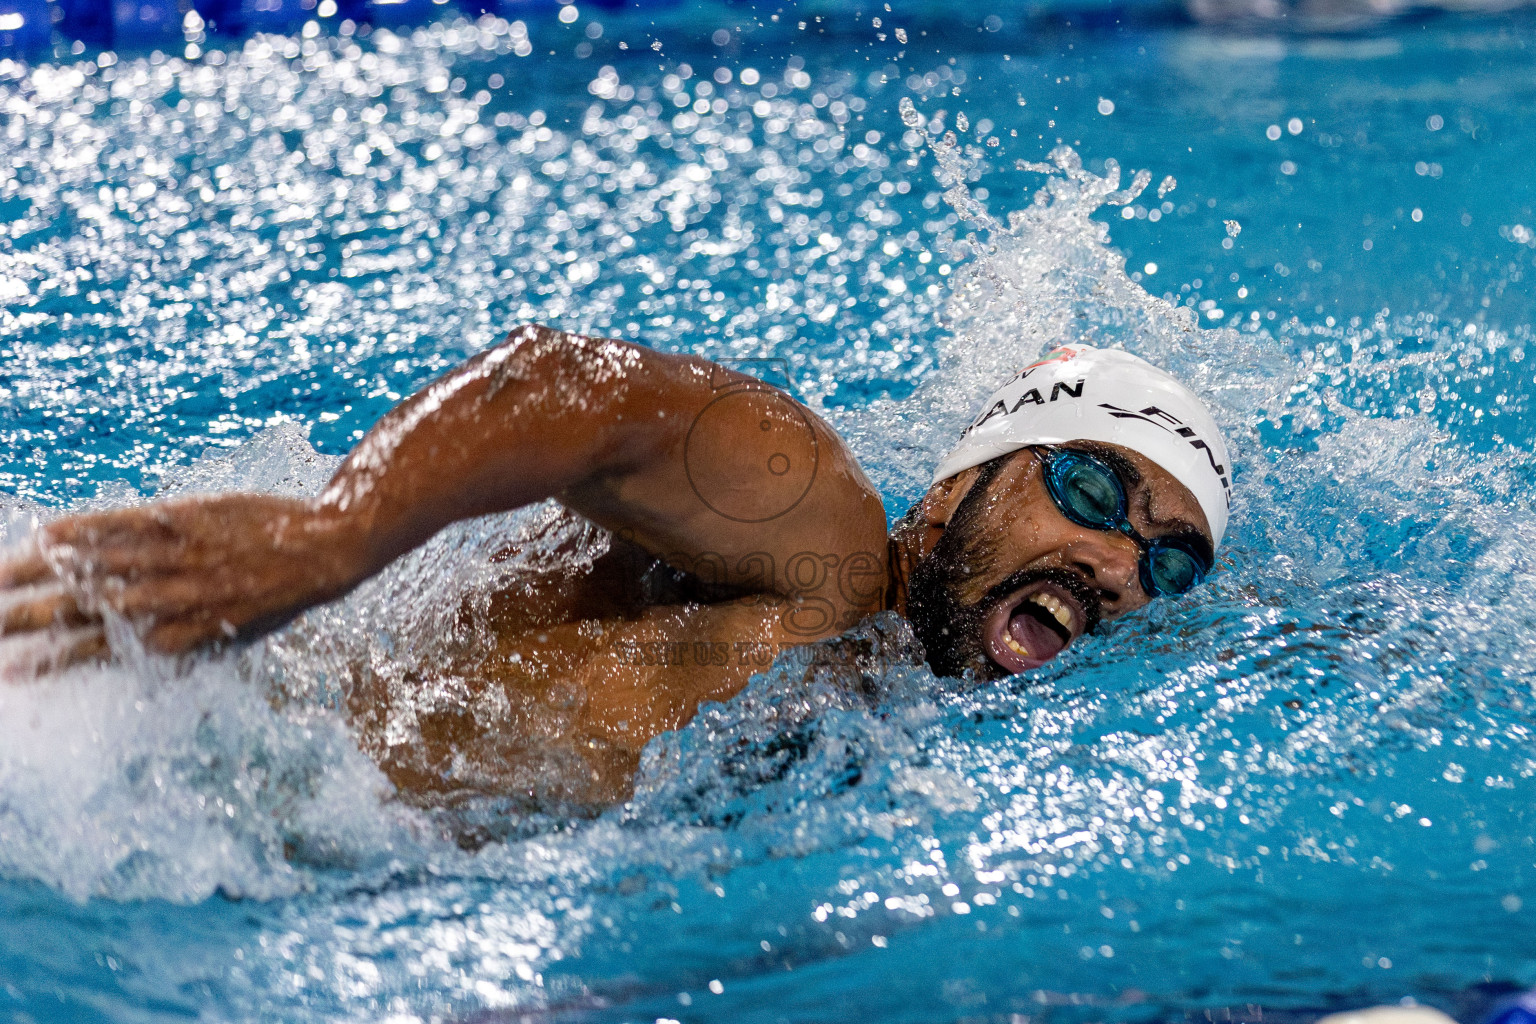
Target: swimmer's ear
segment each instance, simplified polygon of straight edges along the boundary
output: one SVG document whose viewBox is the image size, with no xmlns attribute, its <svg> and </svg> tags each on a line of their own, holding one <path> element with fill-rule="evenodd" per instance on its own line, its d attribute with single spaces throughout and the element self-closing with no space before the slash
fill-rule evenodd
<svg viewBox="0 0 1536 1024">
<path fill-rule="evenodd" d="M 966 495 L 975 483 L 980 473 L 980 467 L 972 467 L 936 483 L 928 491 L 919 506 L 923 524 L 931 529 L 944 530 Z"/>
</svg>

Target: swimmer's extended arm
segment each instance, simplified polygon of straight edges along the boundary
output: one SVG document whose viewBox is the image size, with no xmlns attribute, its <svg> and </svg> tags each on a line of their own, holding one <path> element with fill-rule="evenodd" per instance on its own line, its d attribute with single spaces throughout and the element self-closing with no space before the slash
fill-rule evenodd
<svg viewBox="0 0 1536 1024">
<path fill-rule="evenodd" d="M 388 413 L 357 446 L 319 497 L 305 501 L 241 494 L 182 500 L 57 521 L 43 528 L 39 551 L 0 565 L 4 633 L 39 629 L 57 622 L 95 628 L 93 607 L 108 604 L 139 625 L 152 647 L 181 651 L 227 635 L 253 636 L 277 627 L 305 609 L 345 593 L 452 522 L 553 497 L 678 566 L 713 582 L 783 596 L 802 636 L 831 633 L 882 605 L 885 576 L 885 516 L 878 496 L 830 427 L 783 393 L 704 360 L 529 326 L 425 388 Z"/>
</svg>

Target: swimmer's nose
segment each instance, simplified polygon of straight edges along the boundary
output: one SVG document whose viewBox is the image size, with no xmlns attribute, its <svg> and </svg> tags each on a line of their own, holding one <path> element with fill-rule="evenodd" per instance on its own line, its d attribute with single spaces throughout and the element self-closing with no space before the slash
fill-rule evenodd
<svg viewBox="0 0 1536 1024">
<path fill-rule="evenodd" d="M 1104 531 L 1084 531 L 1084 535 L 1068 545 L 1067 555 L 1072 565 L 1087 578 L 1098 591 L 1103 604 L 1105 618 L 1121 615 L 1144 605 L 1149 599 L 1141 588 L 1139 572 L 1140 549 L 1135 542 L 1121 534 Z"/>
</svg>

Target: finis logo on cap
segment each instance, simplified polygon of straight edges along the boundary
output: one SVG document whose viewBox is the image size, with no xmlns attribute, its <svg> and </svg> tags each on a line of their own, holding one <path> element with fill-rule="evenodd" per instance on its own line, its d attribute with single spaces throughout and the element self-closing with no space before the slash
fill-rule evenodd
<svg viewBox="0 0 1536 1024">
<path fill-rule="evenodd" d="M 1228 509 L 1232 504 L 1231 486 L 1227 474 L 1227 467 L 1220 462 L 1211 447 L 1197 435 L 1195 430 L 1185 425 L 1182 420 L 1154 405 L 1143 409 L 1138 412 L 1121 408 L 1110 403 L 1100 403 L 1100 407 L 1106 410 L 1110 416 L 1119 419 L 1131 419 L 1140 420 L 1183 438 L 1191 448 L 1203 452 L 1222 487 Z M 1159 422 L 1155 417 L 1166 420 L 1167 424 Z"/>
</svg>

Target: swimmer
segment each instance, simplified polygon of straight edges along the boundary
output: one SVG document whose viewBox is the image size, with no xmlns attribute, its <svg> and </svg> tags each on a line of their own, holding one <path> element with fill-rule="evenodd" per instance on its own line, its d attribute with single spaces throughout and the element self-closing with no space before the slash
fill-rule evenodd
<svg viewBox="0 0 1536 1024">
<path fill-rule="evenodd" d="M 607 551 L 580 570 L 527 568 L 489 602 L 475 635 L 489 639 L 445 664 L 407 666 L 389 683 L 360 670 L 346 699 L 363 744 L 403 793 L 533 791 L 562 775 L 557 799 L 587 805 L 624 799 L 646 742 L 688 723 L 702 702 L 728 700 L 782 650 L 835 635 L 887 609 L 909 619 L 935 673 L 997 678 L 1042 667 L 1097 624 L 1197 586 L 1210 571 L 1227 522 L 1231 478 L 1222 436 L 1198 398 L 1168 375 L 1126 352 L 1068 345 L 1023 369 L 991 396 L 936 471 L 927 494 L 889 529 L 880 496 L 831 427 L 784 392 L 706 360 L 528 326 L 400 403 L 355 447 L 320 495 L 307 501 L 254 493 L 193 497 L 50 521 L 25 550 L 0 563 L 0 630 L 8 637 L 64 639 L 75 658 L 106 653 L 106 618 L 130 623 L 149 650 L 174 655 L 257 638 L 348 592 L 453 522 L 554 499 L 567 517 L 606 533 Z M 414 685 L 434 697 L 412 704 L 407 731 L 397 727 Z"/>
</svg>

